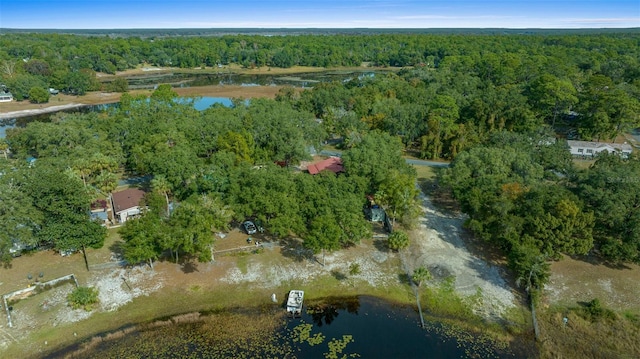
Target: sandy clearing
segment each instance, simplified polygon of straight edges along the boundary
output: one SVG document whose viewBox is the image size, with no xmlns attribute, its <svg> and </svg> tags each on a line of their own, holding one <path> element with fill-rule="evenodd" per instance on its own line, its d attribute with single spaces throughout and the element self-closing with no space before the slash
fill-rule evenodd
<svg viewBox="0 0 640 359">
<path fill-rule="evenodd" d="M 504 314 L 507 309 L 517 306 L 516 292 L 509 285 L 505 279 L 506 275 L 502 269 L 488 263 L 477 255 L 470 252 L 461 236 L 466 217 L 462 215 L 452 215 L 443 213 L 435 207 L 429 197 L 421 194 L 422 208 L 425 215 L 417 229 L 413 231 L 412 236 L 417 239 L 411 244 L 408 253 L 404 257 L 404 262 L 410 272 L 421 266 L 429 269 L 436 280 L 441 280 L 449 276 L 455 276 L 455 290 L 464 297 L 475 295 L 479 289 L 482 293 L 482 299 L 477 307 L 473 308 L 476 313 L 488 318 L 497 318 Z"/>
<path fill-rule="evenodd" d="M 164 280 L 162 272 L 154 271 L 146 266 L 139 266 L 126 269 L 122 268 L 92 272 L 86 286 L 97 288 L 99 292 L 99 306 L 91 311 L 71 308 L 68 304 L 67 297 L 73 290 L 75 286 L 69 283 L 46 291 L 16 303 L 12 312 L 12 325 L 10 329 L 6 320 L 0 321 L 0 350 L 14 342 L 19 342 L 27 338 L 32 331 L 45 326 L 54 327 L 87 319 L 97 312 L 113 311 L 137 297 L 151 294 L 164 286 Z M 4 315 L 4 307 L 1 311 Z"/>
<path fill-rule="evenodd" d="M 598 262 L 591 258 L 573 258 L 566 256 L 560 260 L 552 263 L 549 283 L 545 287 L 545 302 L 550 305 L 557 304 L 576 306 L 578 302 L 588 302 L 596 298 L 608 307 L 618 310 L 640 310 L 640 266 L 633 264 L 626 264 L 617 267 Z"/>
<path fill-rule="evenodd" d="M 397 278 L 389 278 L 384 270 L 380 270 L 380 265 L 386 262 L 391 254 L 378 252 L 372 244 L 362 243 L 355 249 L 325 254 L 324 266 L 318 263 L 322 261 L 322 254 L 317 256 L 318 262 L 311 260 L 307 260 L 291 263 L 292 262 L 268 263 L 252 262 L 247 265 L 246 271 L 241 271 L 237 266 L 229 268 L 220 280 L 225 283 L 250 283 L 260 288 L 272 288 L 294 280 L 301 281 L 309 281 L 322 276 L 341 274 L 346 278 L 351 264 L 359 264 L 360 273 L 347 276 L 351 279 L 364 281 L 375 287 L 384 287 Z M 351 285 L 351 281 L 340 281 L 341 285 Z M 270 250 L 276 250 L 277 246 Z"/>
</svg>

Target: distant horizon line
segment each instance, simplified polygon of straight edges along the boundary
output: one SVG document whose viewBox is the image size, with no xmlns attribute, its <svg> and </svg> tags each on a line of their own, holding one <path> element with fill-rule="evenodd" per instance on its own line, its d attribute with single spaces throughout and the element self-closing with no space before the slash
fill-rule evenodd
<svg viewBox="0 0 640 359">
<path fill-rule="evenodd" d="M 633 27 L 539 27 L 525 27 L 521 28 L 517 27 L 164 27 L 160 27 L 100 28 L 28 28 L 0 27 L 0 31 L 3 30 L 62 30 L 66 31 L 81 30 L 106 31 L 107 30 L 237 30 L 241 29 L 262 30 L 608 30 L 612 29 L 617 30 L 623 30 L 640 29 L 640 25 Z"/>
</svg>

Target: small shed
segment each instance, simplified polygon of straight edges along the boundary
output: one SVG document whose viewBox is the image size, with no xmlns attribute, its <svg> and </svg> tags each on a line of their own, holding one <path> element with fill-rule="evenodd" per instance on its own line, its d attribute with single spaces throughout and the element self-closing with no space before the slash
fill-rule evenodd
<svg viewBox="0 0 640 359">
<path fill-rule="evenodd" d="M 365 208 L 365 211 L 364 209 L 366 219 L 372 222 L 383 222 L 385 219 L 386 215 L 385 210 L 378 206 L 372 206 L 374 207 Z"/>
<path fill-rule="evenodd" d="M 0 102 L 11 102 L 13 99 L 13 97 L 11 93 L 10 92 L 6 92 L 2 91 L 1 93 L 0 91 Z"/>
</svg>

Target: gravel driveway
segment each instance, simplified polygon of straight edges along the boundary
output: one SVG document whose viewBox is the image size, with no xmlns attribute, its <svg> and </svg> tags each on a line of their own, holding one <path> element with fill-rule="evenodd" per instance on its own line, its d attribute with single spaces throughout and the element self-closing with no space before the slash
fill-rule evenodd
<svg viewBox="0 0 640 359">
<path fill-rule="evenodd" d="M 427 196 L 421 194 L 423 217 L 417 229 L 412 232 L 413 241 L 407 252 L 405 252 L 403 260 L 409 272 L 421 266 L 429 269 L 436 281 L 451 276 L 455 276 L 455 290 L 464 297 L 474 295 L 480 289 L 482 293 L 482 301 L 474 311 L 479 314 L 489 318 L 498 318 L 508 309 L 516 306 L 516 298 L 509 285 L 504 278 L 501 268 L 491 265 L 475 254 L 470 252 L 461 237 L 464 222 L 466 217 L 462 215 L 449 215 L 438 210 Z"/>
</svg>

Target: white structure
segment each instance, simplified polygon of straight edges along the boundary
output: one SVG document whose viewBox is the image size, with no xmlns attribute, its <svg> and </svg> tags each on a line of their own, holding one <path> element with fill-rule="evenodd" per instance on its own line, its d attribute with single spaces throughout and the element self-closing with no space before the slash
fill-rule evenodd
<svg viewBox="0 0 640 359">
<path fill-rule="evenodd" d="M 132 188 L 112 194 L 112 206 L 114 215 L 114 219 L 121 223 L 126 222 L 129 217 L 135 216 L 141 214 L 140 203 L 145 193 L 145 192 L 136 188 Z"/>
<path fill-rule="evenodd" d="M 600 142 L 582 141 L 568 140 L 567 142 L 570 148 L 570 153 L 575 156 L 587 156 L 592 157 L 602 152 L 617 153 L 624 157 L 626 157 L 630 155 L 632 151 L 632 147 L 628 144 L 626 142 L 622 144 Z"/>
<path fill-rule="evenodd" d="M 9 92 L 0 92 L 0 102 L 11 102 L 13 99 L 13 97 L 11 93 Z"/>
</svg>

